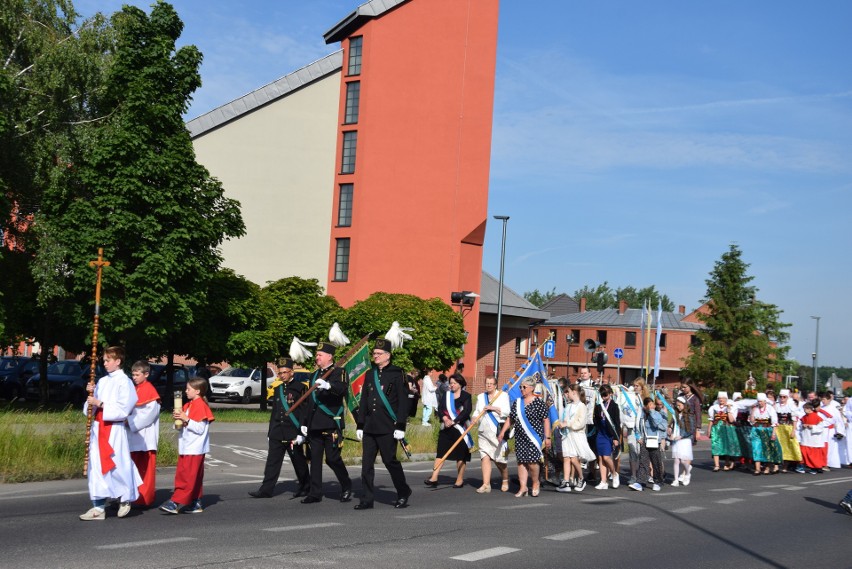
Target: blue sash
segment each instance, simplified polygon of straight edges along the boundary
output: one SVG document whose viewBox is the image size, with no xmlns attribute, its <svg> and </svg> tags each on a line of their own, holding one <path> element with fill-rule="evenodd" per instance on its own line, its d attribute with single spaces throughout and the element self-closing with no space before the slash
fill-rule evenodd
<svg viewBox="0 0 852 569">
<path fill-rule="evenodd" d="M 497 429 L 499 434 L 500 425 L 498 420 L 497 420 L 495 412 L 489 410 L 486 414 L 491 420 Z M 490 406 L 490 401 L 487 393 L 483 393 L 485 400 L 486 406 Z M 498 396 L 499 398 L 499 393 Z"/>
<path fill-rule="evenodd" d="M 516 402 L 516 413 L 522 428 L 530 441 L 535 445 L 539 452 L 541 452 L 543 443 L 542 440 L 530 424 L 525 412 L 525 406 L 523 402 L 523 398 L 519 398 Z"/>
<path fill-rule="evenodd" d="M 453 421 L 456 421 L 458 414 L 456 410 L 454 393 L 451 391 L 447 391 L 446 396 L 446 406 L 448 414 Z M 471 435 L 469 433 L 463 437 L 466 445 L 467 445 L 468 449 L 473 448 L 474 442 Z M 464 434 L 466 428 L 456 423 L 454 426 L 461 434 Z"/>
</svg>

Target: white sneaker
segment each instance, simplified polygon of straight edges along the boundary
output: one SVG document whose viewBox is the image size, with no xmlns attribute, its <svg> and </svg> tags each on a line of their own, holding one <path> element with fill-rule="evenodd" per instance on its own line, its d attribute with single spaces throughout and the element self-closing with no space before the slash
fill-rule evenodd
<svg viewBox="0 0 852 569">
<path fill-rule="evenodd" d="M 126 517 L 130 513 L 131 509 L 131 505 L 129 501 L 125 501 L 120 503 L 117 515 L 120 518 Z"/>
<path fill-rule="evenodd" d="M 685 475 L 683 479 L 683 484 L 684 486 L 688 486 L 690 484 L 691 480 L 691 474 L 687 474 L 689 475 Z"/>
<path fill-rule="evenodd" d="M 658 484 L 653 484 L 652 489 L 653 491 L 658 492 L 662 489 L 661 488 Z"/>
<path fill-rule="evenodd" d="M 105 519 L 105 510 L 101 508 L 93 507 L 85 513 L 79 516 L 80 519 L 86 521 L 101 521 Z"/>
<path fill-rule="evenodd" d="M 680 479 L 675 479 L 671 484 L 672 487 L 678 487 L 680 484 Z"/>
<path fill-rule="evenodd" d="M 595 487 L 596 490 L 607 490 L 608 488 L 608 483 L 605 481 L 603 481 L 596 486 Z"/>
<path fill-rule="evenodd" d="M 576 485 L 574 489 L 574 491 L 578 492 L 582 492 L 586 487 L 586 483 L 584 480 L 580 480 Z"/>
<path fill-rule="evenodd" d="M 683 482 L 685 477 L 685 473 L 681 473 L 678 477 L 677 481 L 679 482 Z"/>
<path fill-rule="evenodd" d="M 618 473 L 614 473 L 612 477 L 612 487 L 613 489 L 617 489 L 619 487 L 620 483 L 620 477 Z"/>
<path fill-rule="evenodd" d="M 629 485 L 629 488 L 636 491 L 640 491 L 639 492 L 643 491 L 643 487 L 640 483 L 636 482 Z"/>
<path fill-rule="evenodd" d="M 565 481 L 557 488 L 557 492 L 564 493 L 569 493 L 572 491 L 570 485 Z"/>
</svg>

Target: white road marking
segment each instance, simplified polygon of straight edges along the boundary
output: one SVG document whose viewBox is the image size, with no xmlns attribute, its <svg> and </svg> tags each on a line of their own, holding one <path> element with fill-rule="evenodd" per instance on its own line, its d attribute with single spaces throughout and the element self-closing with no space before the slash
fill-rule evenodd
<svg viewBox="0 0 852 569">
<path fill-rule="evenodd" d="M 592 535 L 597 533 L 597 531 L 580 529 L 544 537 L 544 539 L 559 541 L 571 540 Z"/>
<path fill-rule="evenodd" d="M 478 561 L 489 558 L 508 554 L 520 551 L 520 549 L 507 547 L 496 547 L 470 553 L 463 555 L 451 557 L 451 559 L 466 561 Z"/>
<path fill-rule="evenodd" d="M 739 502 L 744 501 L 743 499 L 739 498 L 730 498 L 722 500 L 716 501 L 716 503 L 723 504 L 727 505 L 732 504 Z"/>
<path fill-rule="evenodd" d="M 714 488 L 708 490 L 711 492 L 727 492 L 740 491 L 744 490 L 741 488 L 736 487 L 732 488 Z"/>
<path fill-rule="evenodd" d="M 604 503 L 627 499 L 623 497 L 613 496 L 614 497 L 594 498 L 579 500 L 583 503 Z"/>
<path fill-rule="evenodd" d="M 852 481 L 852 476 L 846 476 L 848 477 L 834 478 L 828 480 L 817 477 L 816 479 L 812 479 L 807 481 L 801 482 L 801 484 L 813 484 L 818 485 Z"/>
<path fill-rule="evenodd" d="M 687 495 L 689 492 L 680 491 L 670 492 L 666 492 L 668 491 L 664 492 L 655 493 L 655 495 L 660 497 L 667 496 Z"/>
<path fill-rule="evenodd" d="M 289 526 L 268 528 L 264 528 L 263 531 L 277 532 L 296 531 L 325 528 L 343 525 L 341 523 L 331 522 L 327 523 L 322 523 L 312 524 L 297 526 Z"/>
<path fill-rule="evenodd" d="M 775 495 L 777 495 L 777 492 L 767 491 L 763 492 L 753 493 L 750 495 L 754 496 L 759 497 L 765 497 Z"/>
<path fill-rule="evenodd" d="M 197 538 L 185 537 L 177 537 L 173 538 L 142 541 L 119 543 L 99 546 L 95 546 L 95 549 L 103 550 L 120 549 L 135 547 L 139 547 L 158 546 L 162 544 L 173 543 L 180 543 L 197 540 Z"/>
<path fill-rule="evenodd" d="M 446 511 L 448 512 L 438 512 L 422 514 L 406 515 L 395 516 L 400 519 L 420 519 L 432 517 L 459 515 L 459 512 Z"/>
<path fill-rule="evenodd" d="M 783 490 L 792 491 L 804 490 L 806 488 L 802 486 L 787 486 L 782 488 Z"/>
<path fill-rule="evenodd" d="M 254 448 L 237 445 L 210 445 L 217 447 L 226 449 L 231 451 L 237 455 L 265 462 L 268 455 L 268 451 Z"/>
<path fill-rule="evenodd" d="M 704 510 L 704 507 L 694 506 L 687 506 L 689 507 L 678 508 L 680 509 L 671 510 L 671 513 L 679 514 L 683 514 L 688 513 Z"/>
<path fill-rule="evenodd" d="M 551 504 L 545 503 L 537 502 L 535 503 L 519 504 L 517 505 L 500 507 L 497 509 L 506 510 L 525 509 L 532 508 L 549 506 Z"/>
<path fill-rule="evenodd" d="M 631 518 L 616 522 L 615 523 L 619 525 L 631 526 L 653 521 L 656 519 L 652 517 L 638 517 L 636 518 Z"/>
</svg>

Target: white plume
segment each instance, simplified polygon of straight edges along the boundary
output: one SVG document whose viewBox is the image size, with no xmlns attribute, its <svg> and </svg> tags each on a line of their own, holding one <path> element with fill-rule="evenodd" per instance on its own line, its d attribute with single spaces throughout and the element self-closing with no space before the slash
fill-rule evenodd
<svg viewBox="0 0 852 569">
<path fill-rule="evenodd" d="M 289 349 L 289 355 L 295 362 L 302 363 L 311 358 L 312 356 L 311 352 L 305 346 L 316 346 L 317 342 L 303 342 L 294 336 Z"/>
<path fill-rule="evenodd" d="M 394 321 L 389 331 L 385 334 L 385 338 L 391 342 L 393 349 L 397 349 L 402 346 L 404 341 L 411 340 L 413 337 L 405 332 L 409 331 L 413 331 L 415 328 L 401 327 L 398 321 Z"/>
<path fill-rule="evenodd" d="M 328 338 L 331 343 L 337 347 L 347 346 L 350 342 L 349 338 L 344 334 L 337 322 L 335 322 L 329 332 Z"/>
</svg>

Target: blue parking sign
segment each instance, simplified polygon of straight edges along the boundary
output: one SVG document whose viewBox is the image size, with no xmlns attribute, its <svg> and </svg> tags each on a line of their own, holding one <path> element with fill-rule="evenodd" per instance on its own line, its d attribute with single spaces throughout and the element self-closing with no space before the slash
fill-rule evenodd
<svg viewBox="0 0 852 569">
<path fill-rule="evenodd" d="M 548 340 L 544 343 L 543 352 L 544 357 L 550 359 L 554 358 L 555 354 L 555 342 L 552 340 Z"/>
</svg>

